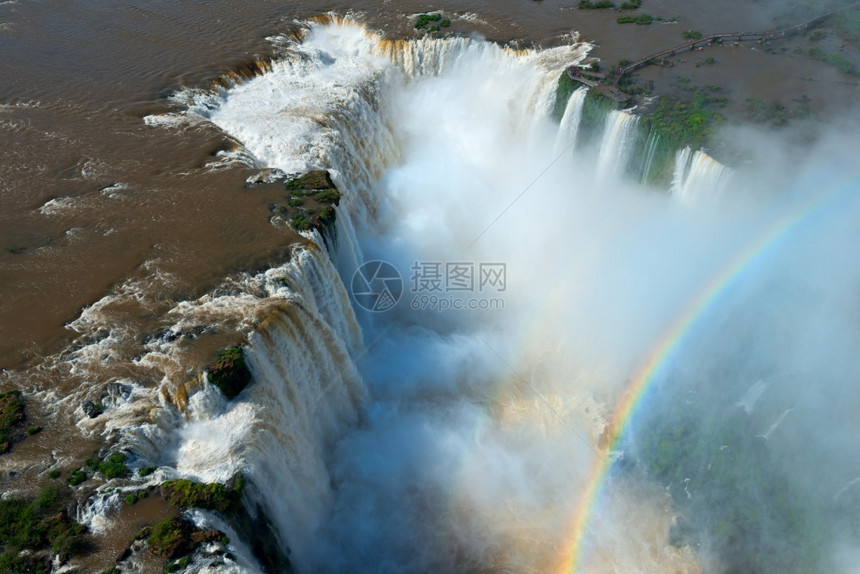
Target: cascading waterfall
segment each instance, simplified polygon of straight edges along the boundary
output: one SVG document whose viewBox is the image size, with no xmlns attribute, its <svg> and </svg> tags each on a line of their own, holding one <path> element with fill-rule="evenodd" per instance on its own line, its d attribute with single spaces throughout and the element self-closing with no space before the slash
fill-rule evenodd
<svg viewBox="0 0 860 574">
<path fill-rule="evenodd" d="M 692 155 L 691 147 L 687 146 L 676 152 L 675 163 L 671 185 L 671 191 L 674 196 L 678 197 L 682 196 L 684 185 L 687 179 L 690 169 L 690 162 Z"/>
<path fill-rule="evenodd" d="M 555 145 L 554 152 L 559 153 L 568 146 L 575 147 L 583 109 L 587 93 L 587 89 L 583 87 L 576 90 L 572 93 L 569 99 L 560 123 Z"/>
<path fill-rule="evenodd" d="M 272 301 L 250 337 L 249 360 L 256 382 L 228 409 L 210 392 L 193 393 L 187 404 L 193 423 L 182 428 L 175 465 L 182 474 L 209 479 L 225 477 L 210 461 L 225 459 L 252 478 L 251 496 L 269 515 L 299 570 L 373 569 L 386 562 L 411 570 L 479 568 L 506 564 L 519 572 L 555 569 L 559 548 L 569 544 L 567 525 L 606 424 L 606 406 L 596 396 L 611 396 L 646 341 L 655 340 L 663 324 L 654 309 L 675 309 L 697 277 L 666 285 L 636 281 L 608 263 L 642 247 L 623 231 L 627 214 L 662 216 L 623 180 L 637 137 L 638 117 L 625 111 L 608 112 L 595 162 L 576 153 L 550 171 L 547 160 L 577 140 L 587 91 L 573 92 L 559 127 L 548 121 L 559 74 L 588 53 L 583 45 L 522 53 L 468 38 L 387 41 L 346 19 L 317 20 L 268 72 L 217 94 L 193 95 L 208 102 L 188 108 L 239 140 L 257 165 L 291 172 L 327 168 L 344 194 L 329 254 L 314 245 L 323 241 L 317 233 L 306 234 L 313 243 L 284 270 L 267 273 L 266 285 Z M 363 343 L 344 286 L 367 255 L 403 264 L 404 271 L 417 261 L 505 260 L 513 284 L 529 284 L 501 330 L 488 317 L 399 311 L 384 316 L 360 315 L 365 332 L 374 335 Z M 595 546 L 612 549 L 608 558 L 597 551 L 590 564 L 595 572 L 623 565 L 625 571 L 699 571 L 690 549 L 671 549 L 666 538 L 671 517 L 660 494 L 626 483 L 611 491 L 604 521 L 595 525 Z M 678 189 L 696 185 L 720 172 L 687 150 L 675 168 Z M 655 302 L 640 327 L 620 337 L 606 326 L 623 321 L 624 306 L 640 300 L 643 291 Z M 575 246 L 571 259 L 557 258 L 564 271 L 545 265 L 540 283 L 523 279 L 535 272 L 535 252 L 557 253 L 558 245 Z M 230 446 L 220 455 L 195 456 L 202 438 L 219 430 Z M 589 193 L 611 175 L 619 190 L 622 210 Z M 522 220 L 517 234 L 503 231 L 516 225 L 502 219 L 512 199 Z M 505 351 L 516 353 L 514 378 L 496 363 Z M 672 260 L 666 266 L 633 276 L 671 277 Z M 558 320 L 546 318 L 544 301 L 558 301 Z M 653 137 L 645 154 L 645 178 L 657 141 Z M 617 529 L 625 512 L 638 518 L 624 530 Z M 602 277 L 608 289 L 581 281 L 580 277 Z M 667 216 L 660 229 L 687 229 Z M 590 327 L 572 335 L 561 328 L 586 323 Z M 546 319 L 537 333 L 531 323 L 537 315 Z M 531 334 L 519 345 L 510 333 Z M 563 239 L 540 230 L 565 230 Z M 608 245 L 602 254 L 584 247 Z M 604 320 L 593 324 L 594 306 Z M 470 247 L 488 229 L 484 243 Z M 604 364 L 605 356 L 627 358 Z"/>
<path fill-rule="evenodd" d="M 383 202 L 371 192 L 386 174 L 396 180 L 393 169 L 418 142 L 436 137 L 426 126 L 438 125 L 439 138 L 454 136 L 450 126 L 476 122 L 499 132 L 488 141 L 495 146 L 507 139 L 543 151 L 544 142 L 565 138 L 548 121 L 559 72 L 588 52 L 581 46 L 542 52 L 518 52 L 470 39 L 423 39 L 415 42 L 385 41 L 346 21 L 314 26 L 302 43 L 293 47 L 302 66 L 273 63 L 271 72 L 232 89 L 220 104 L 206 114 L 211 121 L 241 141 L 262 165 L 294 171 L 300 166 L 329 168 L 346 197 L 338 211 L 338 236 L 346 231 L 347 241 L 337 240 L 334 256 L 345 278 L 362 259 L 356 248 L 379 252 L 373 230 L 380 227 L 390 235 L 410 219 L 408 213 L 392 221 L 390 213 L 410 197 L 392 192 Z M 358 470 L 345 473 L 354 455 L 338 461 L 339 474 L 330 475 L 327 443 L 345 429 L 342 425 L 356 419 L 347 404 L 358 392 L 330 398 L 318 381 L 308 386 L 301 373 L 315 365 L 337 384 L 361 389 L 351 368 L 345 374 L 332 371 L 340 361 L 352 365 L 344 350 L 312 351 L 298 334 L 303 320 L 296 307 L 290 315 L 282 313 L 264 323 L 251 344 L 251 365 L 263 384 L 248 397 L 265 392 L 270 408 L 283 411 L 285 432 L 262 433 L 245 452 L 256 500 L 273 511 L 273 518 L 300 569 L 338 570 L 346 565 L 339 556 L 357 552 L 349 563 L 369 568 L 379 559 L 377 542 L 360 542 L 365 534 L 338 526 L 341 520 L 347 525 L 361 514 L 325 522 L 328 511 L 337 516 L 371 494 L 353 481 Z M 471 541 L 462 540 L 465 564 L 477 566 L 500 560 L 543 571 L 554 562 L 550 550 L 560 532 L 545 532 L 545 542 L 531 549 L 518 546 L 523 525 L 499 523 L 495 533 L 481 533 L 488 525 L 476 521 L 473 532 L 491 545 L 513 543 L 519 557 L 494 550 L 482 558 Z M 443 97 L 458 97 L 449 78 L 477 79 L 468 101 L 490 103 L 462 113 L 457 107 L 435 110 L 439 100 L 410 109 L 396 94 L 426 81 L 430 85 L 439 78 Z M 600 154 L 600 171 L 620 170 L 629 156 L 638 118 L 620 111 L 609 116 Z M 416 549 L 409 540 L 414 527 L 411 523 L 390 534 L 388 554 L 397 562 Z M 571 142 L 576 137 L 586 93 L 582 89 L 569 103 L 563 128 Z M 482 147 L 466 147 L 466 158 L 481 177 L 501 177 Z M 424 566 L 455 567 L 445 547 L 427 555 L 430 545 L 421 554 Z M 398 427 L 397 407 L 385 400 L 369 408 L 380 413 L 391 412 Z M 303 411 L 319 412 L 326 422 L 320 427 L 308 427 Z M 386 251 L 386 258 L 420 258 L 421 251 Z M 486 348 L 475 348 L 469 338 L 465 347 L 486 363 Z M 574 483 L 562 474 L 555 488 L 568 493 Z M 457 424 L 475 424 L 486 416 L 476 411 Z M 501 425 L 491 443 L 516 430 Z M 383 442 L 370 457 L 383 456 L 391 447 Z M 557 523 L 557 519 L 530 526 L 543 531 Z M 528 182 L 530 164 L 523 163 L 522 186 Z M 535 512 L 528 497 L 521 500 L 524 512 Z M 347 441 L 363 441 L 361 432 L 347 434 Z M 495 513 L 487 502 L 480 505 L 482 515 Z M 566 441 L 552 442 L 553 448 L 567 449 Z M 419 488 L 417 506 L 428 503 Z M 376 366 L 381 359 L 372 353 L 368 363 Z M 395 494 L 396 489 L 377 493 L 384 498 Z M 306 356 L 301 368 L 291 362 Z M 501 178 L 493 186 L 512 185 Z M 403 406 L 409 412 L 416 408 L 410 402 Z M 442 434 L 463 431 L 440 428 Z M 396 340 L 413 340 L 405 333 Z M 440 532 L 453 527 L 440 523 Z M 596 409 L 585 417 L 600 416 Z M 314 124 L 306 121 L 310 109 Z M 403 123 L 404 113 L 414 121 Z M 404 327 L 393 323 L 394 333 Z M 440 401 L 431 394 L 425 400 Z M 537 459 L 528 464 L 544 465 Z"/>
<path fill-rule="evenodd" d="M 660 144 L 660 137 L 656 134 L 651 134 L 648 139 L 644 154 L 644 160 L 642 163 L 642 169 L 640 173 L 639 179 L 643 184 L 646 183 L 650 175 L 654 159 L 658 151 Z"/>
<path fill-rule="evenodd" d="M 725 166 L 716 161 L 702 150 L 692 151 L 688 146 L 676 152 L 675 166 L 671 186 L 671 193 L 683 201 L 693 201 L 700 197 L 712 197 L 724 190 L 731 176 L 731 171 Z"/>
<path fill-rule="evenodd" d="M 624 111 L 612 110 L 606 118 L 606 124 L 598 155 L 596 172 L 603 178 L 611 173 L 617 174 L 624 172 L 631 155 L 634 140 L 637 132 L 639 117 Z"/>
</svg>

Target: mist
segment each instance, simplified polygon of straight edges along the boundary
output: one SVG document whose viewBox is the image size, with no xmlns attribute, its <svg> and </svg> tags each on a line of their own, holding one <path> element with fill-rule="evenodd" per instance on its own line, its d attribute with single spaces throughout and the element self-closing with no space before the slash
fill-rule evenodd
<svg viewBox="0 0 860 574">
<path fill-rule="evenodd" d="M 701 178 L 683 198 L 628 176 L 623 154 L 606 155 L 619 141 L 584 147 L 559 139 L 559 126 L 550 118 L 557 77 L 565 65 L 585 56 L 588 46 L 576 45 L 543 52 L 512 52 L 482 41 L 424 40 L 403 48 L 426 65 L 422 73 L 393 64 L 379 38 L 350 23 L 315 24 L 297 52 L 305 57 L 234 89 L 211 115 L 212 121 L 240 140 L 261 164 L 296 171 L 304 167 L 330 168 L 344 194 L 334 258 L 347 289 L 358 265 L 374 259 L 391 263 L 403 276 L 403 295 L 395 308 L 376 314 L 352 304 L 363 330 L 364 348 L 352 355 L 369 393 L 357 421 L 324 454 L 331 489 L 312 528 L 297 534 L 286 516 L 277 517 L 299 571 L 560 571 L 565 565 L 589 480 L 607 455 L 615 460 L 592 512 L 577 564 L 582 572 L 738 572 L 849 571 L 856 565 L 860 463 L 851 455 L 860 439 L 856 383 L 860 374 L 858 313 L 860 206 L 852 130 L 833 127 L 803 149 L 790 148 L 782 138 L 744 128 L 726 131 L 749 161 L 718 182 Z M 492 311 L 421 308 L 428 294 L 413 286 L 415 263 L 504 264 L 505 287 L 435 295 L 502 301 Z M 617 451 L 608 454 L 600 440 L 632 380 L 693 303 L 719 279 L 720 286 L 684 330 L 636 407 Z M 314 117 L 334 118 L 308 126 L 291 121 L 311 109 Z M 301 497 L 301 492 L 282 491 L 278 497 Z"/>
</svg>

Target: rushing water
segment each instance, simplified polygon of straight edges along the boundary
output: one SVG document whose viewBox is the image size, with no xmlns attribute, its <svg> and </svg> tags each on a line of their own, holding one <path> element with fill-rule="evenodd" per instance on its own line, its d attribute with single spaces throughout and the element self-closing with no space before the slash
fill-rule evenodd
<svg viewBox="0 0 860 574">
<path fill-rule="evenodd" d="M 770 229 L 780 230 L 817 195 L 783 181 L 785 197 L 752 193 L 763 186 L 752 176 L 746 182 L 699 150 L 678 151 L 672 183 L 665 189 L 644 188 L 651 152 L 635 158 L 637 117 L 626 111 L 608 112 L 593 147 L 576 147 L 586 93 L 574 91 L 558 126 L 551 119 L 557 80 L 565 66 L 584 61 L 592 47 L 573 38 L 556 48 L 521 50 L 470 37 L 393 41 L 350 18 L 327 16 L 290 23 L 290 33 L 270 38 L 272 55 L 206 86 L 199 80 L 169 95 L 170 108 L 147 105 L 138 127 L 191 146 L 218 140 L 220 151 L 194 176 L 173 165 L 168 175 L 213 183 L 230 179 L 251 207 L 230 209 L 203 237 L 219 237 L 220 248 L 265 252 L 253 265 L 231 262 L 197 277 L 208 288 L 187 290 L 189 252 L 175 254 L 167 240 L 139 254 L 139 265 L 68 322 L 75 340 L 25 374 L 31 393 L 93 440 L 109 440 L 133 454 L 132 466 L 157 465 L 154 481 L 176 476 L 224 481 L 240 470 L 251 480 L 247 499 L 265 510 L 298 571 L 560 571 L 576 562 L 583 572 L 693 572 L 722 569 L 722 541 L 700 525 L 714 516 L 716 486 L 700 492 L 694 479 L 661 476 L 652 439 L 683 411 L 700 412 L 708 434 L 686 436 L 691 444 L 735 448 L 706 408 L 743 406 L 744 422 L 769 445 L 761 473 L 720 487 L 766 498 L 768 478 L 791 470 L 781 462 L 810 430 L 832 402 L 810 403 L 791 423 L 813 370 L 836 401 L 844 394 L 840 379 L 857 373 L 847 353 L 858 330 L 834 322 L 832 307 L 843 306 L 858 273 L 837 244 L 851 244 L 853 204 L 844 219 L 820 216 L 839 230 L 833 241 L 789 243 L 802 263 L 792 264 L 782 251 L 721 305 L 665 376 L 619 451 L 605 451 L 616 403 L 627 401 L 627 385 L 689 307 Z M 297 235 L 268 221 L 267 203 L 282 194 L 277 185 L 242 188 L 245 178 L 264 167 L 291 173 L 327 168 L 344 195 L 334 233 Z M 86 160 L 70 171 L 72 181 L 105 181 L 86 194 L 39 198 L 37 210 L 41 217 L 68 217 L 159 190 L 125 182 Z M 244 339 L 255 383 L 233 401 L 226 401 L 198 374 L 212 350 Z M 369 260 L 386 260 L 399 270 L 404 286 L 399 304 L 385 313 L 366 312 L 350 294 L 356 269 Z M 102 487 L 77 513 L 95 531 L 110 531 L 123 494 Z M 473 270 L 472 282 L 436 291 L 421 286 L 427 272 L 451 264 Z M 38 450 L 22 455 L 36 473 L 70 463 L 73 449 L 58 448 L 47 461 Z M 845 463 L 826 483 L 843 501 L 859 469 Z M 583 500 L 605 459 L 621 460 L 599 496 Z M 788 486 L 813 500 L 814 472 L 789 473 Z M 679 514 L 701 536 L 669 543 Z M 238 572 L 259 569 L 240 539 L 235 540 Z M 481 265 L 504 266 L 505 283 L 482 283 Z M 102 399 L 107 413 L 89 420 L 80 407 L 84 399 Z M 810 341 L 836 331 L 845 342 L 825 349 Z M 833 460 L 835 443 L 802 461 Z M 68 242 L 92 240 L 87 229 L 68 229 Z M 198 512 L 194 520 L 229 530 L 217 517 Z M 797 275 L 804 268 L 834 280 L 822 284 Z M 839 162 L 822 190 L 836 189 L 843 166 Z M 780 536 L 779 516 L 760 530 L 768 537 Z M 207 201 L 243 204 L 223 189 Z M 97 232 L 108 238 L 123 231 L 111 221 Z M 475 302 L 475 309 L 442 309 L 456 301 Z M 693 475 L 705 457 L 678 466 Z M 847 424 L 851 408 L 846 405 L 833 416 Z M 787 348 L 803 351 L 774 367 Z M 709 502 L 686 506 L 672 495 Z M 179 199 L 184 218 L 195 203 Z M 575 532 L 582 523 L 587 533 L 581 546 Z M 759 305 L 766 320 L 749 319 Z"/>
</svg>

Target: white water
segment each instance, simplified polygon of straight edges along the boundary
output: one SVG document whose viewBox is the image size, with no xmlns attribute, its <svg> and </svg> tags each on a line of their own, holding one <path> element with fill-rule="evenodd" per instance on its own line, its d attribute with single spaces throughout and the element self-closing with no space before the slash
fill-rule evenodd
<svg viewBox="0 0 860 574">
<path fill-rule="evenodd" d="M 273 65 L 272 72 L 235 88 L 206 117 L 242 142 L 261 164 L 290 171 L 312 167 L 330 168 L 347 198 L 340 208 L 336 262 L 347 279 L 361 259 L 383 258 L 397 265 L 408 285 L 412 261 L 505 261 L 508 275 L 506 324 L 488 314 L 413 312 L 402 305 L 384 317 L 362 314 L 367 350 L 358 355 L 371 394 L 358 428 L 346 432 L 333 452 L 318 438 L 344 432 L 335 415 L 344 400 L 319 392 L 309 404 L 307 394 L 291 388 L 303 379 L 260 366 L 270 354 L 295 356 L 294 341 L 265 334 L 266 347 L 253 338 L 253 364 L 265 381 L 286 380 L 283 398 L 270 406 L 283 410 L 287 436 L 274 435 L 251 447 L 269 455 L 249 461 L 257 498 L 272 512 L 300 570 L 340 571 L 346 568 L 373 569 L 388 563 L 393 570 L 468 569 L 504 564 L 517 571 L 547 571 L 559 560 L 555 548 L 564 545 L 570 506 L 585 483 L 604 421 L 604 406 L 590 391 L 624 368 L 623 361 L 606 372 L 598 359 L 570 362 L 560 347 L 541 358 L 545 336 L 518 347 L 515 333 L 526 331 L 545 298 L 569 279 L 548 269 L 540 293 L 528 293 L 533 248 L 551 248 L 539 233 L 530 244 L 518 243 L 504 228 L 527 228 L 568 217 L 552 187 L 562 190 L 571 157 L 554 172 L 545 172 L 532 198 L 517 207 L 519 220 L 501 220 L 478 244 L 468 247 L 486 224 L 540 174 L 558 141 L 575 141 L 585 92 L 578 92 L 568 106 L 561 132 L 549 121 L 558 73 L 588 51 L 581 45 L 545 52 L 511 52 L 485 42 L 463 39 L 386 42 L 347 22 L 313 26 L 294 61 Z M 695 572 L 689 552 L 665 551 L 642 562 L 639 544 L 666 546 L 667 518 L 659 498 L 620 488 L 613 497 L 614 512 L 640 515 L 641 536 L 624 536 L 611 524 L 599 526 L 601 543 L 618 547 L 633 571 L 652 571 L 660 563 Z M 596 173 L 611 181 L 627 162 L 636 126 L 636 117 L 615 111 L 608 119 Z M 330 430 L 293 426 L 307 407 L 322 414 Z M 597 181 L 594 168 L 582 175 L 577 179 L 586 200 Z M 508 359 L 532 381 L 526 385 L 504 365 Z M 315 356 L 328 369 L 350 358 Z M 292 464 L 307 470 L 304 476 L 282 471 Z M 569 385 L 566 370 L 585 385 Z"/>
<path fill-rule="evenodd" d="M 560 123 L 555 145 L 554 152 L 559 153 L 568 147 L 574 148 L 577 141 L 577 137 L 583 109 L 587 92 L 586 88 L 582 87 L 574 91 L 570 96 Z"/>
<path fill-rule="evenodd" d="M 716 161 L 702 150 L 692 151 L 688 146 L 677 152 L 671 189 L 673 194 L 680 199 L 688 202 L 711 198 L 723 192 L 730 183 L 731 171 L 725 166 Z"/>
<path fill-rule="evenodd" d="M 715 201 L 701 201 L 707 188 L 731 195 L 724 171 L 701 152 L 679 154 L 671 193 L 649 194 L 623 176 L 636 136 L 636 117 L 620 111 L 609 114 L 597 154 L 573 154 L 550 165 L 560 141 L 575 141 L 582 104 L 572 99 L 559 129 L 548 118 L 559 72 L 588 52 L 582 45 L 542 52 L 515 52 L 473 39 L 388 42 L 350 22 L 312 24 L 306 39 L 265 75 L 221 92 L 196 94 L 191 110 L 240 140 L 256 164 L 292 171 L 328 168 L 346 197 L 338 210 L 337 240 L 331 262 L 319 247 L 300 252 L 283 268 L 239 281 L 239 292 L 186 302 L 173 309 L 178 329 L 205 321 L 233 325 L 249 335 L 248 357 L 256 383 L 230 404 L 198 381 L 180 382 L 169 366 L 181 362 L 172 343 L 155 342 L 139 362 L 166 371 L 159 392 L 134 388 L 101 423 L 81 423 L 119 435 L 141 458 L 162 465 L 160 472 L 221 481 L 239 469 L 250 477 L 249 497 L 268 511 L 299 571 L 552 571 L 560 566 L 578 504 L 598 460 L 599 438 L 626 384 L 699 293 L 780 214 L 745 205 L 752 215 L 741 219 Z M 622 474 L 611 478 L 589 528 L 581 570 L 587 572 L 700 572 L 694 550 L 669 546 L 668 531 L 674 512 L 663 490 Z M 507 275 L 503 312 L 414 310 L 409 276 L 413 262 L 505 262 Z M 379 258 L 394 263 L 408 286 L 400 305 L 386 314 L 353 313 L 344 287 L 361 261 Z M 102 308 L 95 306 L 77 323 L 82 332 L 103 329 Z M 109 353 L 119 326 L 108 326 L 109 336 L 91 346 Z M 86 345 L 72 361 L 98 360 Z M 790 429 L 790 418 L 773 438 Z"/>
<path fill-rule="evenodd" d="M 606 119 L 606 125 L 601 143 L 597 161 L 596 171 L 602 178 L 612 174 L 620 174 L 624 172 L 631 154 L 637 131 L 639 117 L 624 111 L 611 110 Z"/>
</svg>

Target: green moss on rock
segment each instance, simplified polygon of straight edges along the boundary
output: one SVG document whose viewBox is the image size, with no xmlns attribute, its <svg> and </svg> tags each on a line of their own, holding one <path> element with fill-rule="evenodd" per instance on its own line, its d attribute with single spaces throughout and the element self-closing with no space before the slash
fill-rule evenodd
<svg viewBox="0 0 860 574">
<path fill-rule="evenodd" d="M 174 516 L 158 523 L 151 527 L 145 527 L 135 538 L 139 540 L 145 539 L 150 552 L 167 560 L 164 568 L 164 572 L 173 572 L 187 567 L 191 562 L 191 554 L 205 543 L 224 543 L 226 536 L 223 532 L 216 530 L 202 530 L 198 528 L 189 520 L 181 516 Z"/>
<path fill-rule="evenodd" d="M 28 559 L 23 562 L 17 557 L 20 550 L 41 551 L 49 549 L 54 553 L 66 556 L 82 553 L 86 548 L 85 527 L 71 519 L 65 507 L 72 502 L 68 489 L 62 489 L 56 485 L 51 485 L 40 491 L 38 495 L 32 499 L 8 499 L 0 500 L 0 549 L 3 553 L 0 563 L 0 572 L 12 572 L 21 571 L 38 572 L 37 559 L 32 564 Z M 35 569 L 17 570 L 23 564 Z"/>
<path fill-rule="evenodd" d="M 241 506 L 241 494 L 244 487 L 244 477 L 239 474 L 226 485 L 219 483 L 199 483 L 184 479 L 167 481 L 161 484 L 161 496 L 172 506 L 182 509 L 193 507 L 214 510 L 226 514 L 235 513 Z"/>
<path fill-rule="evenodd" d="M 296 231 L 308 231 L 312 229 L 318 229 L 321 233 L 334 223 L 336 213 L 333 206 L 338 205 L 342 194 L 336 187 L 327 171 L 323 170 L 315 170 L 297 178 L 285 182 L 285 187 L 291 193 L 287 200 L 287 205 L 275 205 L 272 210 L 289 218 L 290 224 Z"/>
<path fill-rule="evenodd" d="M 155 524 L 145 535 L 148 548 L 152 553 L 172 561 L 180 556 L 193 552 L 194 544 L 191 538 L 192 533 L 197 529 L 189 520 L 176 516 Z"/>
<path fill-rule="evenodd" d="M 23 403 L 20 391 L 16 390 L 11 390 L 6 392 L 0 393 L 0 454 L 7 452 L 11 447 L 13 440 L 13 430 L 21 424 L 25 418 Z"/>
<path fill-rule="evenodd" d="M 289 180 L 285 182 L 285 188 L 292 190 L 302 190 L 309 191 L 336 188 L 327 170 L 313 170 L 304 175 L 294 179 Z"/>
<path fill-rule="evenodd" d="M 231 347 L 221 352 L 216 360 L 207 367 L 208 381 L 218 387 L 227 399 L 234 399 L 251 381 L 251 375 L 245 363 L 242 347 Z"/>
</svg>

